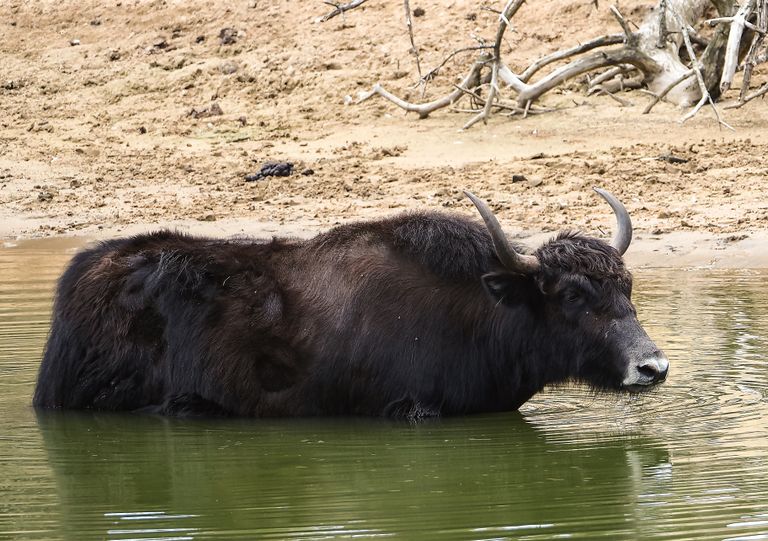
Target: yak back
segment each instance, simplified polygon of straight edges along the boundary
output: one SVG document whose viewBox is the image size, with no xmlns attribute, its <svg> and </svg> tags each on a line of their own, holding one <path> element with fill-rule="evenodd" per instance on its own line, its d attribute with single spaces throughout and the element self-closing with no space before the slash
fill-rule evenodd
<svg viewBox="0 0 768 541">
<path fill-rule="evenodd" d="M 499 324 L 492 316 L 501 312 L 482 287 L 481 276 L 499 267 L 489 235 L 483 225 L 460 216 L 441 213 L 410 213 L 379 221 L 347 224 L 311 239 L 297 251 L 301 259 L 291 268 L 288 295 L 292 305 L 301 306 L 301 325 L 295 329 L 294 347 L 318 360 L 307 367 L 307 385 L 299 386 L 297 398 L 307 398 L 331 414 L 351 413 L 368 414 L 385 411 L 410 416 L 423 412 L 454 413 L 512 408 L 510 402 L 523 375 L 502 365 L 505 358 Z"/>
<path fill-rule="evenodd" d="M 490 409 L 477 401 L 497 401 L 522 374 L 501 373 L 500 366 L 472 362 L 472 358 L 501 356 L 497 345 L 482 353 L 478 349 L 493 341 L 494 325 L 486 323 L 493 305 L 481 289 L 480 277 L 498 264 L 488 234 L 480 224 L 462 217 L 438 213 L 411 213 L 383 220 L 342 225 L 308 240 L 220 240 L 163 232 L 104 242 L 77 255 L 59 282 L 52 325 L 33 402 L 40 407 L 143 410 L 174 414 L 196 411 L 245 415 L 387 414 L 387 409 L 413 411 Z M 490 385 L 478 399 L 478 381 Z"/>
</svg>

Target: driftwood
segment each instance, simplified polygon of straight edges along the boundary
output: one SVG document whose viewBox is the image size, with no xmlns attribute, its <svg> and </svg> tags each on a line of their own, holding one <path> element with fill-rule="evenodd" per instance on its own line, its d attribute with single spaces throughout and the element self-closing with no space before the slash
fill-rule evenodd
<svg viewBox="0 0 768 541">
<path fill-rule="evenodd" d="M 751 74 L 754 66 L 768 59 L 768 52 L 763 44 L 768 26 L 768 0 L 742 0 L 742 5 L 735 5 L 732 0 L 660 0 L 652 14 L 634 31 L 615 6 L 609 8 L 621 29 L 621 33 L 607 34 L 539 58 L 517 75 L 502 58 L 501 44 L 515 14 L 523 7 L 524 0 L 506 0 L 501 10 L 488 9 L 499 14 L 499 21 L 493 45 L 484 44 L 457 49 L 435 68 L 423 74 L 414 38 L 409 1 L 404 0 L 406 23 L 419 77 L 418 83 L 423 92 L 427 82 L 436 78 L 442 68 L 461 53 L 475 51 L 479 54 L 461 81 L 446 95 L 424 103 L 405 101 L 376 83 L 370 91 L 358 93 L 357 104 L 378 95 L 409 112 L 416 112 L 421 119 L 442 108 L 453 106 L 462 98 L 469 97 L 473 106 L 460 109 L 474 114 L 464 125 L 464 130 L 481 121 L 486 122 L 495 111 L 504 111 L 508 114 L 528 114 L 537 100 L 566 81 L 587 74 L 589 94 L 608 95 L 624 106 L 629 103 L 614 94 L 624 90 L 646 87 L 654 97 L 643 112 L 648 113 L 661 99 L 691 109 L 682 117 L 681 122 L 693 117 L 707 102 L 711 105 L 720 124 L 729 127 L 722 119 L 714 103 L 732 86 L 736 73 L 741 69 L 744 73 L 737 107 L 768 93 L 766 85 L 755 92 L 749 92 Z M 706 22 L 718 28 L 708 41 L 695 34 L 694 26 L 699 24 L 708 8 L 714 4 L 720 16 Z M 342 13 L 363 3 L 358 0 L 342 5 L 334 4 Z"/>
</svg>

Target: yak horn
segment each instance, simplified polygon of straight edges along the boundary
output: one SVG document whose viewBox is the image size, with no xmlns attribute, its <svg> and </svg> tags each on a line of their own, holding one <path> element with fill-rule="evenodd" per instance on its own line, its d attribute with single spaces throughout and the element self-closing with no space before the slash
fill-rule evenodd
<svg viewBox="0 0 768 541">
<path fill-rule="evenodd" d="M 631 243 L 632 237 L 632 224 L 628 212 L 622 203 L 613 195 L 609 192 L 600 188 L 594 187 L 593 189 L 604 199 L 605 199 L 612 208 L 616 216 L 617 222 L 617 229 L 610 243 L 610 245 L 616 249 L 620 255 L 624 254 Z"/>
<path fill-rule="evenodd" d="M 509 242 L 501 228 L 500 224 L 486 203 L 478 198 L 470 192 L 465 190 L 463 193 L 473 202 L 483 219 L 487 229 L 491 236 L 497 257 L 507 270 L 524 274 L 532 274 L 537 272 L 540 268 L 540 262 L 536 256 L 520 254 L 516 252 Z"/>
</svg>

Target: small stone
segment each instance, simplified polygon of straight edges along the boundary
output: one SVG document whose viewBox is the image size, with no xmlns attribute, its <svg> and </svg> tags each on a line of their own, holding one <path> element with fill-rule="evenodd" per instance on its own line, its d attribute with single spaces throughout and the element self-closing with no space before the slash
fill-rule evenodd
<svg viewBox="0 0 768 541">
<path fill-rule="evenodd" d="M 146 127 L 142 126 L 141 125 L 138 129 L 139 134 L 146 134 L 147 132 L 147 131 Z"/>
<path fill-rule="evenodd" d="M 79 39 L 73 39 L 69 42 L 71 46 L 79 46 L 81 43 Z"/>
<path fill-rule="evenodd" d="M 227 75 L 237 72 L 239 66 L 236 62 L 232 61 L 227 61 L 220 65 L 219 69 L 223 73 Z"/>
<path fill-rule="evenodd" d="M 97 18 L 96 19 L 92 19 L 89 24 L 92 26 L 100 26 L 101 24 L 101 20 Z"/>
<path fill-rule="evenodd" d="M 523 174 L 513 174 L 512 177 L 512 182 L 522 182 L 527 180 L 527 177 Z"/>
<path fill-rule="evenodd" d="M 216 101 L 209 106 L 198 109 L 193 109 L 187 114 L 197 119 L 201 118 L 205 118 L 213 116 L 220 116 L 224 114 L 223 111 Z"/>
<path fill-rule="evenodd" d="M 543 179 L 539 177 L 532 177 L 529 179 L 527 183 L 529 187 L 534 188 L 539 186 L 543 184 Z"/>
<path fill-rule="evenodd" d="M 213 222 L 217 220 L 216 216 L 213 214 L 206 214 L 208 215 L 201 216 L 197 218 L 199 222 L 200 221 L 209 222 Z"/>
<path fill-rule="evenodd" d="M 315 174 L 315 172 L 313 169 L 309 168 L 305 169 L 301 172 L 301 175 L 306 176 L 310 176 Z"/>
<path fill-rule="evenodd" d="M 121 54 L 119 50 L 114 49 L 110 51 L 109 56 L 109 60 L 111 61 L 115 61 L 120 59 L 121 58 Z"/>
<path fill-rule="evenodd" d="M 221 45 L 230 45 L 236 43 L 239 34 L 237 29 L 231 27 L 227 27 L 220 30 L 219 37 Z"/>
<path fill-rule="evenodd" d="M 199 44 L 204 42 L 206 38 L 205 37 L 204 35 L 200 35 L 195 38 L 195 43 Z"/>
<path fill-rule="evenodd" d="M 425 15 L 425 11 L 424 9 L 420 7 L 416 7 L 413 11 L 413 16 L 416 17 L 421 17 Z"/>
</svg>

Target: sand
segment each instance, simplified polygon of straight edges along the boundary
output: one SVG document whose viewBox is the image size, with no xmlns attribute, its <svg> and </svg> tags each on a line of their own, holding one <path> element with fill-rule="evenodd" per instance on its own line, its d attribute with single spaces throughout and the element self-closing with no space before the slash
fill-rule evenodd
<svg viewBox="0 0 768 541">
<path fill-rule="evenodd" d="M 662 103 L 647 115 L 641 113 L 650 98 L 638 90 L 620 95 L 631 104 L 623 107 L 608 96 L 585 96 L 583 81 L 572 81 L 544 98 L 542 105 L 559 108 L 556 112 L 525 118 L 495 115 L 488 124 L 460 132 L 468 113 L 444 109 L 423 120 L 377 98 L 356 106 L 348 100 L 378 81 L 401 96 L 421 100 L 400 1 L 372 0 L 359 9 L 321 24 L 316 19 L 328 10 L 323 2 L 268 1 L 216 3 L 197 1 L 114 1 L 106 2 L 5 2 L 0 9 L 0 237 L 8 242 L 48 236 L 107 237 L 166 227 L 222 235 L 309 235 L 338 223 L 427 208 L 475 214 L 460 190 L 468 189 L 489 200 L 509 233 L 534 243 L 565 227 L 608 236 L 613 220 L 610 210 L 591 190 L 592 185 L 609 189 L 624 201 L 635 223 L 636 239 L 629 262 L 649 266 L 766 266 L 768 227 L 768 107 L 761 101 L 724 113 L 735 132 L 720 128 L 708 109 L 681 125 L 682 110 Z M 607 5 L 561 0 L 539 0 L 521 8 L 503 51 L 514 69 L 521 69 L 538 56 L 617 29 Z M 454 49 L 476 43 L 472 35 L 493 38 L 497 16 L 470 0 L 410 2 L 426 12 L 413 23 L 424 69 L 436 66 Z M 470 64 L 471 54 L 448 64 L 428 87 L 424 100 L 443 95 Z M 268 161 L 292 161 L 294 175 L 245 182 Z M 621 11 L 639 24 L 652 2 L 621 2 Z M 764 69 L 755 75 L 755 85 L 767 78 Z M 682 160 L 676 164 L 660 159 L 670 154 Z M 734 100 L 738 87 L 725 96 Z"/>
</svg>

